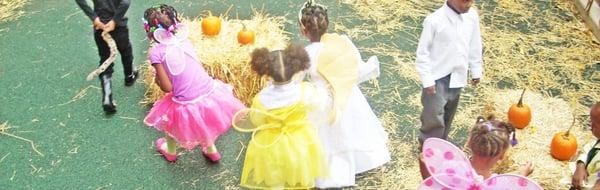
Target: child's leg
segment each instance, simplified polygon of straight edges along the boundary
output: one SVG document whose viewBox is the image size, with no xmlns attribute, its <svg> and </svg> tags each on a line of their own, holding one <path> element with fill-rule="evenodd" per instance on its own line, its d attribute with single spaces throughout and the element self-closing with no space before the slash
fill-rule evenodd
<svg viewBox="0 0 600 190">
<path fill-rule="evenodd" d="M 215 162 L 219 161 L 221 158 L 221 156 L 216 147 L 213 143 L 212 145 L 206 146 L 208 147 L 203 147 L 203 154 L 212 161 Z"/>
<path fill-rule="evenodd" d="M 176 152 L 176 142 L 173 138 L 168 135 L 165 135 L 166 140 L 167 152 L 170 154 L 175 154 Z"/>
<path fill-rule="evenodd" d="M 110 114 L 114 114 L 116 111 L 116 107 L 113 102 L 112 97 L 112 92 L 111 81 L 113 70 L 113 64 L 111 64 L 104 72 L 99 75 L 100 80 L 102 89 L 102 106 L 105 113 Z M 108 45 L 101 36 L 102 30 L 96 30 L 94 36 L 100 58 L 99 65 L 101 65 L 104 61 L 108 59 L 110 55 L 110 49 Z"/>
<path fill-rule="evenodd" d="M 132 52 L 132 46 L 130 42 L 129 35 L 129 31 L 127 26 L 117 26 L 112 34 L 112 35 L 115 40 L 118 50 L 121 55 L 121 59 L 125 78 L 125 85 L 130 87 L 134 83 L 137 78 L 138 74 L 133 64 L 133 60 L 134 58 Z"/>
<path fill-rule="evenodd" d="M 213 144 L 207 147 L 207 153 L 209 154 L 213 153 L 217 153 L 218 151 L 215 145 Z"/>
</svg>

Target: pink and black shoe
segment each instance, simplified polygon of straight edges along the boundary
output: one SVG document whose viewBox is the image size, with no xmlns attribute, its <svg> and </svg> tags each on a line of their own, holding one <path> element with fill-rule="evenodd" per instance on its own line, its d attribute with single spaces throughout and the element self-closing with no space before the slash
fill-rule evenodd
<svg viewBox="0 0 600 190">
<path fill-rule="evenodd" d="M 155 145 L 158 152 L 162 154 L 165 159 L 170 162 L 175 162 L 177 159 L 177 155 L 175 154 L 171 154 L 167 152 L 166 147 L 166 145 L 164 149 L 163 147 L 166 143 L 166 139 L 164 138 L 160 138 L 155 141 Z"/>
<path fill-rule="evenodd" d="M 221 156 L 219 152 L 217 151 L 218 152 L 208 153 L 206 149 L 207 148 L 202 148 L 202 151 L 203 155 L 213 162 L 218 162 L 221 158 Z"/>
</svg>

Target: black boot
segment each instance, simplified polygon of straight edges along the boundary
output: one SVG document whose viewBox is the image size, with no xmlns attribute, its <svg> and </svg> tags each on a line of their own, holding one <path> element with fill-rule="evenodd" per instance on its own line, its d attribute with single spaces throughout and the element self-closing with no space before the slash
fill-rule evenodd
<svg viewBox="0 0 600 190">
<path fill-rule="evenodd" d="M 126 76 L 125 79 L 125 86 L 132 86 L 134 84 L 138 77 L 138 73 L 139 74 L 137 70 L 134 70 L 131 74 Z"/>
<path fill-rule="evenodd" d="M 111 79 L 111 74 L 102 74 L 100 77 L 101 84 L 102 88 L 102 105 L 103 109 L 106 114 L 112 114 L 116 113 L 116 107 L 113 102 L 112 96 Z"/>
</svg>

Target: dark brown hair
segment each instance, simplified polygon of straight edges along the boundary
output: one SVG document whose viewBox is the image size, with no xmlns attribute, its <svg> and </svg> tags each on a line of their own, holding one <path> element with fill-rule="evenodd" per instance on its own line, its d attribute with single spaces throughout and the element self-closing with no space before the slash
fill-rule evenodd
<svg viewBox="0 0 600 190">
<path fill-rule="evenodd" d="M 164 4 L 159 4 L 145 10 L 144 14 L 144 18 L 148 23 L 148 27 L 152 28 L 153 26 L 155 29 L 161 27 L 167 30 L 171 26 L 175 24 L 180 22 L 177 12 L 174 7 Z M 149 30 L 147 36 L 152 38 L 152 34 L 153 30 Z"/>
<path fill-rule="evenodd" d="M 473 154 L 480 156 L 490 157 L 494 157 L 499 155 L 508 149 L 511 143 L 510 137 L 511 133 L 515 133 L 515 128 L 509 123 L 496 120 L 493 115 L 489 116 L 487 121 L 480 116 L 477 121 L 475 125 L 470 132 L 470 138 L 469 136 L 468 146 L 471 150 Z"/>
<path fill-rule="evenodd" d="M 314 39 L 320 39 L 321 36 L 327 32 L 329 22 L 328 19 L 327 10 L 323 6 L 308 4 L 302 8 L 300 13 L 301 15 L 300 20 L 300 24 L 308 31 L 309 38 Z"/>
<path fill-rule="evenodd" d="M 251 55 L 251 68 L 260 76 L 266 75 L 272 78 L 276 82 L 285 82 L 290 80 L 295 73 L 308 69 L 310 60 L 307 53 L 304 48 L 304 47 L 298 44 L 290 44 L 286 49 L 282 50 L 270 51 L 266 48 L 259 48 L 254 50 Z"/>
</svg>

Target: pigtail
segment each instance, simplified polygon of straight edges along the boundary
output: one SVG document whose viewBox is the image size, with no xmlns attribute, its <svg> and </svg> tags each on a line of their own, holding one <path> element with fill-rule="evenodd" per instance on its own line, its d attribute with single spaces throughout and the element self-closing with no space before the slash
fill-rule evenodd
<svg viewBox="0 0 600 190">
<path fill-rule="evenodd" d="M 305 50 L 303 46 L 298 44 L 290 44 L 284 51 L 287 68 L 286 78 L 289 78 L 298 72 L 308 69 L 310 65 L 310 59 L 307 52 Z"/>
<path fill-rule="evenodd" d="M 251 69 L 256 72 L 259 76 L 268 75 L 269 73 L 271 61 L 269 59 L 269 50 L 266 48 L 259 48 L 254 50 L 251 54 Z"/>
</svg>

